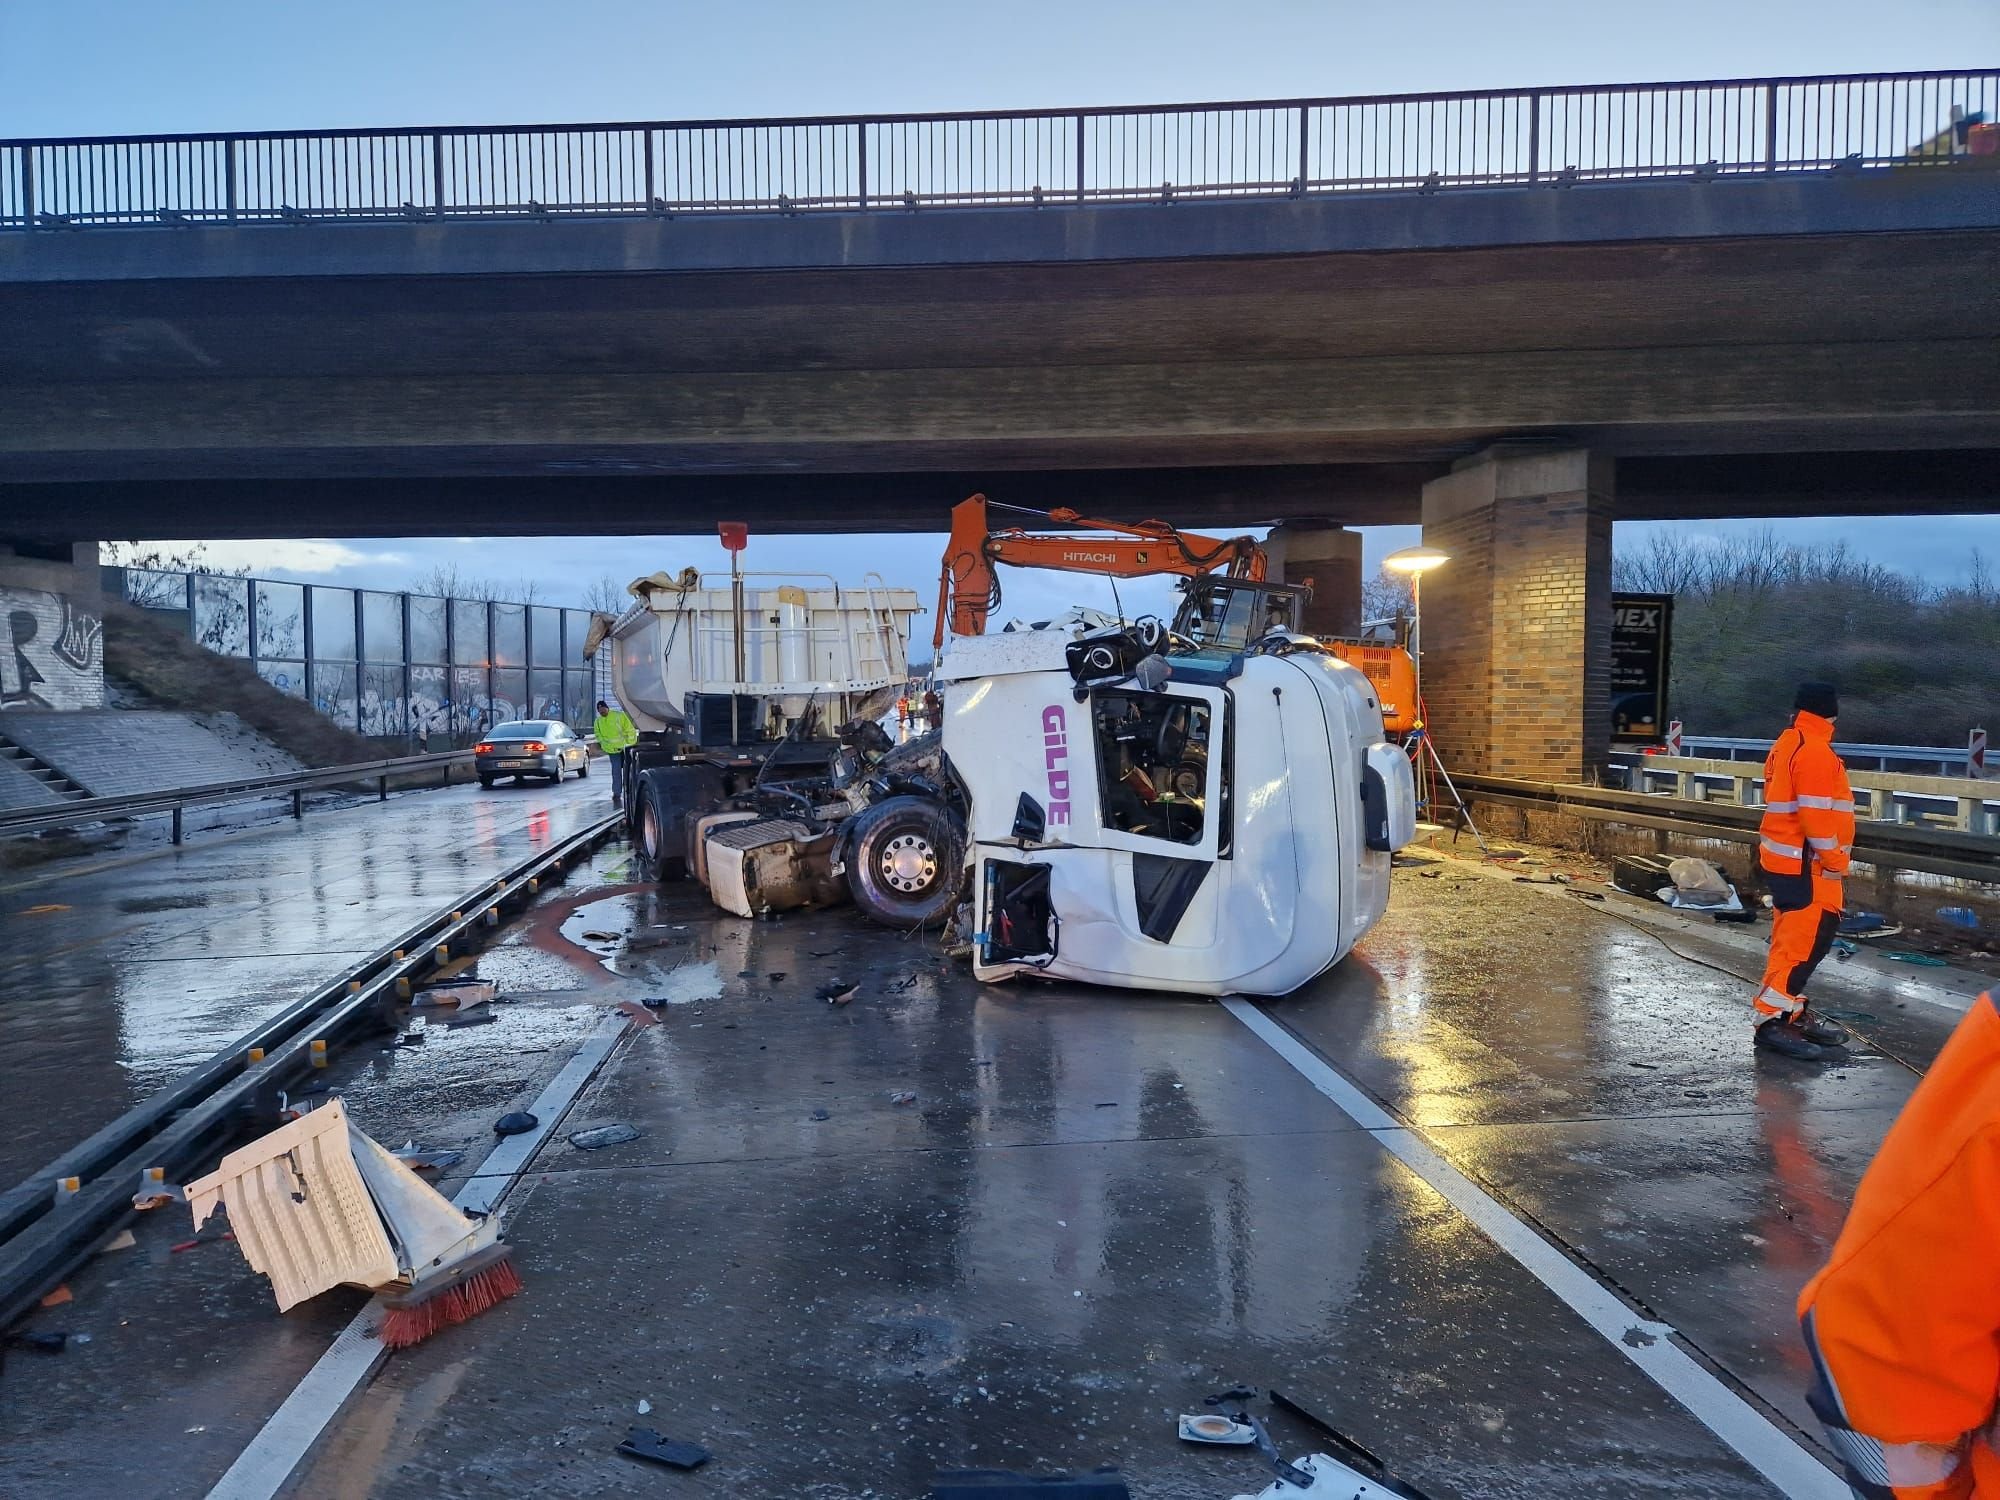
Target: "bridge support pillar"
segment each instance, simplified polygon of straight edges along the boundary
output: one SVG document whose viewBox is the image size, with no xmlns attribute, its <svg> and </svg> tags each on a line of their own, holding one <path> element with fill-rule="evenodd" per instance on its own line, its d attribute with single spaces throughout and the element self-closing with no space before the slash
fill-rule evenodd
<svg viewBox="0 0 2000 1500">
<path fill-rule="evenodd" d="M 1458 463 L 1451 474 L 1424 485 L 1422 510 L 1425 542 L 1450 554 L 1450 561 L 1427 574 L 1423 586 L 1423 686 L 1437 744 L 1448 766 L 1470 772 L 1568 782 L 1594 780 L 1608 759 L 1610 732 L 1611 561 L 1614 482 L 1612 461 L 1585 451 L 1497 447 Z"/>
<path fill-rule="evenodd" d="M 1362 555 L 1360 534 L 1330 522 L 1287 521 L 1272 529 L 1265 542 L 1271 578 L 1291 585 L 1312 581 L 1313 597 L 1306 609 L 1303 628 L 1307 634 L 1328 637 L 1351 637 L 1359 634 L 1362 617 Z"/>
</svg>

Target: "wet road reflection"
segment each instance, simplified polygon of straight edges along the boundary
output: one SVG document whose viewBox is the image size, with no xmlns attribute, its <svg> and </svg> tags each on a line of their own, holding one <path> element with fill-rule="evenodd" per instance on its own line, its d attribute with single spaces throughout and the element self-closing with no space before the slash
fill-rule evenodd
<svg viewBox="0 0 2000 1500">
<path fill-rule="evenodd" d="M 23 1176 L 326 977 L 375 950 L 413 922 L 608 807 L 599 784 L 585 780 L 560 787 L 461 788 L 405 795 L 196 843 L 146 859 L 123 860 L 62 875 L 46 869 L 0 893 L 0 1147 L 0 1183 Z"/>
</svg>

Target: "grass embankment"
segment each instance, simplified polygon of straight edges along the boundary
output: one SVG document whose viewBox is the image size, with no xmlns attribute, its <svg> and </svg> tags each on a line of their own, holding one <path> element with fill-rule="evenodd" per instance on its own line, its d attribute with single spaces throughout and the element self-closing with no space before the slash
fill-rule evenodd
<svg viewBox="0 0 2000 1500">
<path fill-rule="evenodd" d="M 411 754 L 404 746 L 383 746 L 333 722 L 302 699 L 286 694 L 264 680 L 248 660 L 213 653 L 182 634 L 179 616 L 166 616 L 108 598 L 104 602 L 104 650 L 107 675 L 158 708 L 193 713 L 227 713 L 309 767 L 322 769 Z M 437 771 L 391 776 L 390 788 L 436 783 Z M 471 779 L 471 767 L 453 767 L 453 780 Z"/>
</svg>

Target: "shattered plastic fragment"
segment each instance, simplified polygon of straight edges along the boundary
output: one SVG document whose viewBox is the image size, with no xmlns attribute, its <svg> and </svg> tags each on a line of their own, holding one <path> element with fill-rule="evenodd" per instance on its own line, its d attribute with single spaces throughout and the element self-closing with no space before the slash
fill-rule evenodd
<svg viewBox="0 0 2000 1500">
<path fill-rule="evenodd" d="M 581 1150 L 594 1150 L 629 1142 L 640 1138 L 641 1133 L 628 1124 L 619 1123 L 585 1130 L 573 1134 L 568 1138 L 571 1144 Z"/>
</svg>

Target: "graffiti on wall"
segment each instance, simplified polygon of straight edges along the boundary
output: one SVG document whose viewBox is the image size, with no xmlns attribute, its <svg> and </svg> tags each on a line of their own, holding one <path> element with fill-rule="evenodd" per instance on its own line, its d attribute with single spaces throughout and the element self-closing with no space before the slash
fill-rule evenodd
<svg viewBox="0 0 2000 1500">
<path fill-rule="evenodd" d="M 104 700 L 101 618 L 74 605 L 67 596 L 40 590 L 0 587 L 0 707 L 67 710 L 102 708 Z"/>
</svg>

